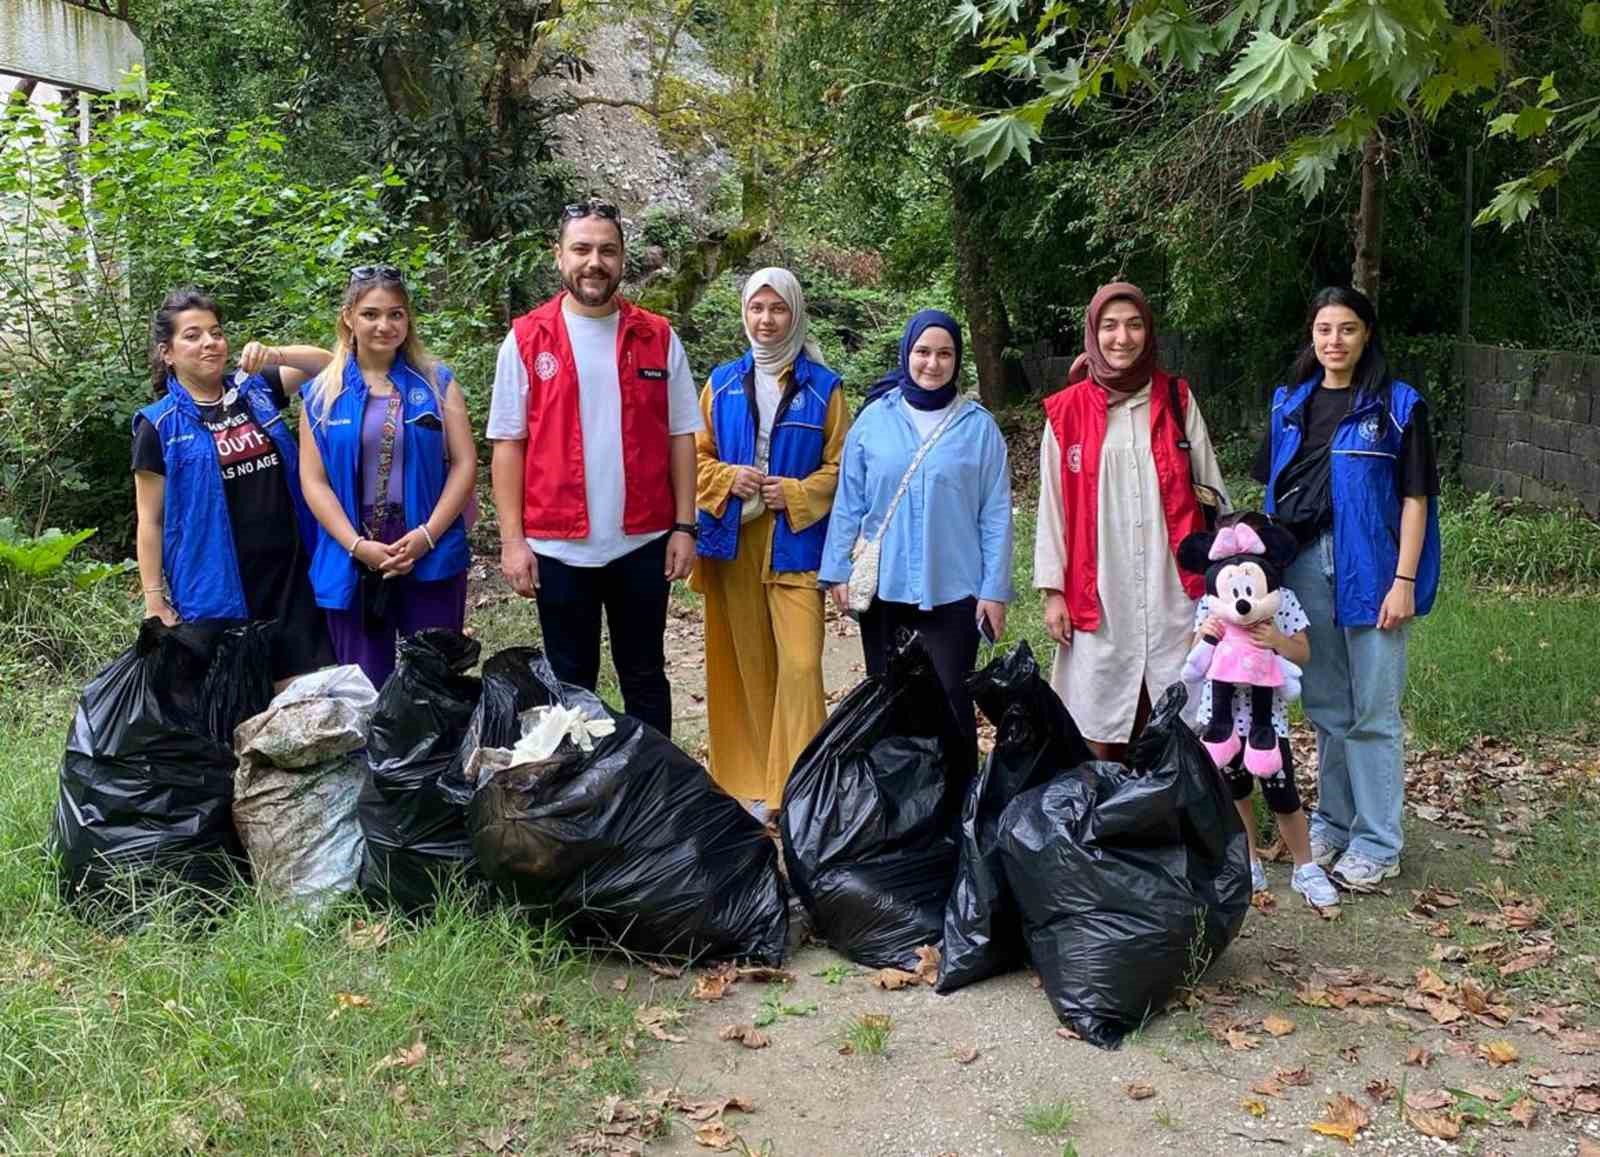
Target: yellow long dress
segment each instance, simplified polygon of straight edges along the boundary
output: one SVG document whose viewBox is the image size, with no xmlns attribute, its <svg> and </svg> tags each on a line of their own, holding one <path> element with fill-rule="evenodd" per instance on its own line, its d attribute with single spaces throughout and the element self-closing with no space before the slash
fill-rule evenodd
<svg viewBox="0 0 1600 1157">
<path fill-rule="evenodd" d="M 825 421 L 822 463 L 809 477 L 783 480 L 785 511 L 767 510 L 741 527 L 737 555 L 729 561 L 697 559 L 689 585 L 703 596 L 710 773 L 722 788 L 740 799 L 764 802 L 770 810 L 777 811 L 794 761 L 824 723 L 826 712 L 822 674 L 824 611 L 816 571 L 773 573 L 771 563 L 775 518 L 785 517 L 793 530 L 801 531 L 825 518 L 831 509 L 849 416 L 842 388 L 831 396 Z M 705 428 L 697 435 L 697 506 L 715 517 L 723 514 L 737 468 L 719 460 L 711 418 L 709 384 L 699 399 Z M 787 389 L 788 370 L 779 379 Z"/>
</svg>

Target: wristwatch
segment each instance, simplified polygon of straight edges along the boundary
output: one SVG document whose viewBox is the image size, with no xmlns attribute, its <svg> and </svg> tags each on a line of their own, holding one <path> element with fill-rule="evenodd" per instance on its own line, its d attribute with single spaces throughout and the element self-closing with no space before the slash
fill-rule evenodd
<svg viewBox="0 0 1600 1157">
<path fill-rule="evenodd" d="M 688 535 L 693 539 L 697 541 L 699 532 L 697 524 L 693 523 L 675 523 L 672 526 L 672 532 L 677 533 L 683 533 Z"/>
</svg>

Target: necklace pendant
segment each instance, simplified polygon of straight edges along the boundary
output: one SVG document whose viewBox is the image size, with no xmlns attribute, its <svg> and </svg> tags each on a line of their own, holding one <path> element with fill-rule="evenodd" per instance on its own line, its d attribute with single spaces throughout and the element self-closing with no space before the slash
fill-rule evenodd
<svg viewBox="0 0 1600 1157">
<path fill-rule="evenodd" d="M 237 401 L 239 394 L 237 387 L 229 387 L 222 395 L 220 400 L 223 406 L 227 407 L 233 405 Z"/>
</svg>

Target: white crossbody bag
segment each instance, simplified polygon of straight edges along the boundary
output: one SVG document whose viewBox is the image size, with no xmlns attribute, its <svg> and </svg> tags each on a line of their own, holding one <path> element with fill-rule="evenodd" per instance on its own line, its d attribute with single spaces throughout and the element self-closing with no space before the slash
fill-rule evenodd
<svg viewBox="0 0 1600 1157">
<path fill-rule="evenodd" d="M 858 536 L 851 553 L 851 570 L 846 585 L 848 609 L 858 615 L 867 610 L 878 593 L 881 543 L 890 522 L 905 494 L 914 475 L 931 449 L 965 405 L 959 398 L 938 426 L 924 439 L 906 471 L 874 536 L 870 540 L 864 535 Z"/>
</svg>

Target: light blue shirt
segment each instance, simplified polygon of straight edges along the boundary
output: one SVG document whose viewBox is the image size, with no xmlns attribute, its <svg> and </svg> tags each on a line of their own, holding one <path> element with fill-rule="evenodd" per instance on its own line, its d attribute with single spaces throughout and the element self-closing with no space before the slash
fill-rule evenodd
<svg viewBox="0 0 1600 1157">
<path fill-rule="evenodd" d="M 924 610 L 971 597 L 1008 603 L 1012 596 L 1012 505 L 1006 442 L 992 416 L 978 403 L 958 399 L 961 409 L 924 459 L 886 530 L 881 546 L 878 595 L 882 600 L 913 604 Z M 847 581 L 851 550 L 859 534 L 874 536 L 922 440 L 897 388 L 864 409 L 848 433 L 818 581 L 824 587 Z"/>
</svg>

